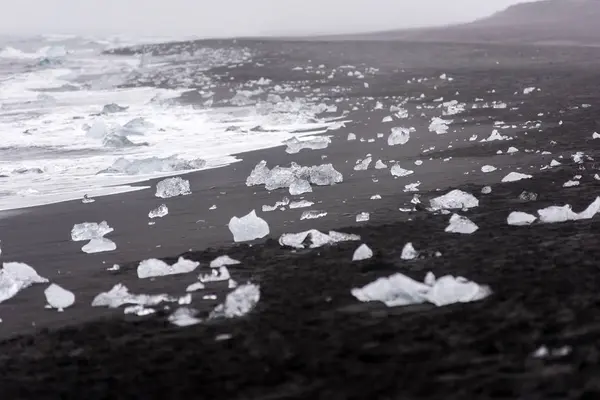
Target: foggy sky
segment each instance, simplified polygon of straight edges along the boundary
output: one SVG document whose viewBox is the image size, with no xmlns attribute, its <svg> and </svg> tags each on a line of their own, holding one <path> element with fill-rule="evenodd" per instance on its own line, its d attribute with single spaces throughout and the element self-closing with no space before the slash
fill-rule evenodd
<svg viewBox="0 0 600 400">
<path fill-rule="evenodd" d="M 7 34 L 68 33 L 99 35 L 110 34 L 153 35 L 192 35 L 207 37 L 277 34 L 314 34 L 355 32 L 438 25 L 459 22 L 466 22 L 492 13 L 520 0 L 0 0 L 0 33 Z"/>
</svg>

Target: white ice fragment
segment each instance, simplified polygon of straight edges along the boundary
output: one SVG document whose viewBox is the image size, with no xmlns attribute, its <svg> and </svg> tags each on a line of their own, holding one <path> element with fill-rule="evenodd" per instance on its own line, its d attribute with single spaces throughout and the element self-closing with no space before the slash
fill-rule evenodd
<svg viewBox="0 0 600 400">
<path fill-rule="evenodd" d="M 600 139 L 600 134 L 596 132 L 595 131 L 592 135 L 592 139 Z"/>
<path fill-rule="evenodd" d="M 474 282 L 468 280 L 462 277 L 454 277 L 450 275 L 446 275 L 437 279 L 426 295 L 426 300 L 438 306 L 443 306 L 458 303 L 466 303 L 481 300 L 489 296 L 492 293 L 489 287 L 480 285 Z"/>
<path fill-rule="evenodd" d="M 299 220 L 316 219 L 323 217 L 327 215 L 327 212 L 323 211 L 316 211 L 311 210 L 307 211 L 304 211 L 301 216 Z"/>
<path fill-rule="evenodd" d="M 449 225 L 445 228 L 445 232 L 453 233 L 466 234 L 471 234 L 478 230 L 478 226 L 466 217 L 457 214 L 453 214 L 449 221 Z"/>
<path fill-rule="evenodd" d="M 47 302 L 52 308 L 56 309 L 60 312 L 74 304 L 75 300 L 75 295 L 71 292 L 55 284 L 52 284 L 46 288 L 44 292 Z"/>
<path fill-rule="evenodd" d="M 387 116 L 382 119 L 382 123 L 393 122 L 393 118 L 391 116 Z"/>
<path fill-rule="evenodd" d="M 39 276 L 35 270 L 30 266 L 24 263 L 16 262 L 5 262 L 2 269 L 0 269 L 0 303 L 13 297 L 20 291 L 36 283 L 47 283 L 48 279 Z"/>
<path fill-rule="evenodd" d="M 153 314 L 157 311 L 156 310 L 152 308 L 146 307 L 142 305 L 132 305 L 134 306 L 129 306 L 124 308 L 123 310 L 126 315 L 130 314 L 134 314 L 141 317 Z"/>
<path fill-rule="evenodd" d="M 108 292 L 104 292 L 99 294 L 93 299 L 92 304 L 93 307 L 102 307 L 117 308 L 125 304 L 134 304 L 148 306 L 154 306 L 164 302 L 175 302 L 179 299 L 165 294 L 153 295 L 140 294 L 142 295 L 136 295 L 129 293 L 127 287 L 121 284 L 117 284 Z"/>
<path fill-rule="evenodd" d="M 533 87 L 528 87 L 523 89 L 523 94 L 527 95 L 533 92 L 537 88 Z"/>
<path fill-rule="evenodd" d="M 600 181 L 600 175 L 599 174 L 595 174 L 594 177 L 594 179 Z"/>
<path fill-rule="evenodd" d="M 393 127 L 387 140 L 389 146 L 400 145 L 404 145 L 409 141 L 410 137 L 410 129 L 406 128 L 398 127 Z"/>
<path fill-rule="evenodd" d="M 422 165 L 423 163 L 423 161 L 421 160 L 415 160 L 414 164 L 418 166 Z"/>
<path fill-rule="evenodd" d="M 536 216 L 523 212 L 515 211 L 511 212 L 507 218 L 508 225 L 519 226 L 523 226 L 532 224 L 537 218 Z"/>
<path fill-rule="evenodd" d="M 82 251 L 86 253 L 91 254 L 103 252 L 107 252 L 116 250 L 117 246 L 114 242 L 106 238 L 101 237 L 99 238 L 95 238 L 91 239 L 88 243 L 81 248 Z"/>
<path fill-rule="evenodd" d="M 493 130 L 490 136 L 486 139 L 482 139 L 481 142 L 500 141 L 504 140 L 508 140 L 511 138 L 510 137 L 503 135 L 500 134 L 498 130 Z M 499 151 L 499 154 L 501 154 L 501 151 Z"/>
<path fill-rule="evenodd" d="M 224 302 L 215 308 L 210 314 L 209 318 L 228 318 L 241 317 L 252 311 L 260 299 L 260 286 L 250 283 L 238 286 L 235 290 L 228 294 Z"/>
<path fill-rule="evenodd" d="M 414 280 L 400 273 L 397 273 L 388 277 L 382 277 L 360 288 L 353 288 L 350 293 L 361 302 L 379 301 L 384 303 L 387 307 L 403 306 L 424 303 L 426 300 L 426 295 L 431 290 L 429 286 Z"/>
<path fill-rule="evenodd" d="M 487 173 L 492 172 L 497 170 L 497 168 L 493 166 L 489 165 L 485 165 L 481 167 L 481 171 L 485 173 Z"/>
<path fill-rule="evenodd" d="M 490 194 L 492 192 L 492 188 L 489 186 L 485 186 L 481 189 L 481 193 L 484 194 Z"/>
<path fill-rule="evenodd" d="M 301 200 L 299 201 L 295 201 L 290 203 L 289 206 L 290 209 L 304 208 L 312 206 L 314 203 L 310 201 L 305 200 Z"/>
<path fill-rule="evenodd" d="M 353 133 L 349 133 L 347 137 L 348 142 L 349 141 L 353 141 L 356 140 L 356 135 Z"/>
<path fill-rule="evenodd" d="M 417 182 L 408 184 L 404 186 L 404 192 L 414 192 L 419 191 L 418 187 L 422 184 L 421 183 L 420 181 Z"/>
<path fill-rule="evenodd" d="M 513 147 L 509 147 L 507 151 L 507 154 L 511 154 L 515 153 L 519 151 L 517 148 Z"/>
<path fill-rule="evenodd" d="M 566 182 L 562 185 L 562 186 L 566 188 L 571 187 L 577 186 L 581 183 L 577 180 L 570 180 Z"/>
<path fill-rule="evenodd" d="M 178 260 L 174 265 L 169 265 L 164 261 L 156 259 L 148 259 L 143 261 L 138 265 L 137 272 L 138 278 L 142 279 L 149 278 L 187 273 L 192 272 L 199 266 L 199 262 L 187 260 L 180 256 Z"/>
<path fill-rule="evenodd" d="M 217 209 L 217 206 L 216 205 L 212 205 L 209 209 L 209 210 L 213 210 Z"/>
<path fill-rule="evenodd" d="M 347 234 L 334 231 L 330 231 L 327 235 L 315 229 L 310 230 L 297 233 L 288 233 L 281 236 L 279 240 L 279 244 L 284 247 L 291 247 L 299 249 L 305 248 L 305 245 L 311 248 L 317 248 L 326 245 L 344 241 L 356 241 L 360 240 L 360 236 L 351 234 Z"/>
<path fill-rule="evenodd" d="M 383 160 L 378 160 L 375 165 L 375 169 L 383 169 L 387 168 L 387 166 L 386 164 L 381 161 Z"/>
<path fill-rule="evenodd" d="M 397 164 L 396 164 L 392 166 L 390 171 L 393 176 L 396 176 L 401 177 L 410 175 L 414 173 L 414 171 L 405 169 L 399 166 L 401 165 Z"/>
<path fill-rule="evenodd" d="M 200 282 L 206 283 L 209 282 L 217 282 L 229 280 L 231 277 L 229 270 L 226 266 L 222 266 L 218 268 L 213 268 L 209 274 L 200 274 L 198 278 Z"/>
<path fill-rule="evenodd" d="M 183 179 L 179 177 L 174 177 L 165 179 L 157 183 L 156 190 L 156 197 L 163 198 L 169 198 L 178 196 L 182 196 L 191 194 L 190 186 L 189 181 Z"/>
<path fill-rule="evenodd" d="M 378 194 L 374 194 L 376 195 L 373 195 L 369 198 L 372 200 L 377 200 L 381 199 L 381 196 Z"/>
<path fill-rule="evenodd" d="M 295 179 L 290 185 L 289 187 L 289 191 L 290 195 L 294 196 L 312 192 L 312 188 L 310 184 L 307 180 L 303 179 Z"/>
<path fill-rule="evenodd" d="M 194 291 L 205 289 L 205 285 L 201 282 L 197 282 L 190 285 L 186 288 L 186 292 L 196 292 Z"/>
<path fill-rule="evenodd" d="M 554 167 L 562 165 L 561 164 L 561 163 L 554 159 L 549 163 L 550 167 Z"/>
<path fill-rule="evenodd" d="M 203 321 L 196 317 L 197 312 L 194 310 L 187 307 L 180 307 L 168 317 L 168 321 L 175 325 L 179 327 L 185 327 L 190 326 L 201 323 Z"/>
<path fill-rule="evenodd" d="M 150 219 L 157 218 L 161 218 L 167 215 L 168 214 L 168 210 L 167 205 L 163 204 L 161 205 L 155 209 L 151 210 L 148 215 Z"/>
<path fill-rule="evenodd" d="M 271 232 L 266 221 L 257 216 L 254 209 L 250 213 L 240 218 L 233 216 L 230 221 L 228 227 L 234 238 L 234 242 L 242 242 L 249 241 L 265 237 Z"/>
<path fill-rule="evenodd" d="M 542 223 L 550 223 L 563 222 L 571 220 L 581 220 L 593 218 L 600 210 L 600 197 L 597 197 L 585 210 L 578 214 L 578 213 L 573 212 L 570 205 L 560 206 L 551 206 L 538 210 L 539 218 Z"/>
<path fill-rule="evenodd" d="M 419 253 L 420 252 L 416 251 L 411 242 L 407 242 L 403 248 L 401 255 L 401 259 L 406 260 L 412 260 L 418 257 Z"/>
<path fill-rule="evenodd" d="M 433 210 L 452 209 L 467 209 L 477 207 L 479 206 L 479 200 L 472 195 L 458 189 L 456 189 L 451 191 L 444 195 L 435 198 L 430 200 L 430 205 Z"/>
<path fill-rule="evenodd" d="M 372 258 L 373 254 L 373 251 L 365 244 L 361 244 L 355 251 L 353 255 L 352 261 L 361 261 Z"/>
<path fill-rule="evenodd" d="M 433 117 L 429 126 L 429 131 L 432 132 L 436 132 L 438 135 L 447 133 L 449 128 L 448 124 L 450 124 L 454 121 L 450 120 L 445 120 L 441 118 L 437 117 Z"/>
<path fill-rule="evenodd" d="M 239 263 L 241 262 L 232 258 L 227 255 L 222 255 L 211 261 L 210 266 L 210 268 L 219 268 L 223 266 L 228 266 L 241 264 Z"/>
<path fill-rule="evenodd" d="M 529 179 L 532 178 L 532 175 L 525 174 L 516 172 L 511 172 L 508 174 L 503 178 L 502 178 L 501 182 L 513 182 L 525 179 Z"/>
<path fill-rule="evenodd" d="M 283 142 L 283 144 L 287 144 L 286 153 L 290 154 L 294 154 L 299 152 L 303 149 L 310 149 L 314 150 L 323 149 L 327 148 L 331 141 L 329 137 L 318 137 L 307 140 L 302 140 L 302 141 L 295 137 L 292 138 Z"/>
<path fill-rule="evenodd" d="M 109 226 L 105 220 L 100 223 L 94 223 L 86 222 L 74 225 L 71 231 L 71 237 L 73 241 L 81 241 L 94 239 L 101 238 L 107 234 L 115 230 Z"/>
<path fill-rule="evenodd" d="M 369 221 L 370 217 L 370 213 L 366 212 L 362 212 L 357 215 L 356 216 L 356 222 L 364 222 Z"/>
<path fill-rule="evenodd" d="M 372 161 L 372 157 L 368 157 L 363 160 L 358 160 L 357 164 L 354 166 L 354 170 L 357 171 L 367 170 L 369 166 Z"/>
</svg>

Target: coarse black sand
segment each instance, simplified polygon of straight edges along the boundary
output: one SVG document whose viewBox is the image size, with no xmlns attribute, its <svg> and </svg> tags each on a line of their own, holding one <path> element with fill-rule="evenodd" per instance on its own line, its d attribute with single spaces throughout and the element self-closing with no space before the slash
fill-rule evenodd
<svg viewBox="0 0 600 400">
<path fill-rule="evenodd" d="M 504 47 L 471 48 L 476 67 L 448 67 L 460 63 L 446 52 L 437 65 L 394 72 L 383 67 L 368 90 L 357 83 L 340 108 L 353 106 L 355 98 L 367 96 L 386 102 L 385 95 L 424 91 L 429 99 L 440 96 L 467 102 L 479 97 L 508 102 L 508 109 L 466 109 L 461 137 L 477 132 L 486 138 L 494 120 L 521 126 L 525 121 L 542 120 L 542 131 L 514 132 L 515 140 L 500 143 L 458 142 L 453 148 L 440 147 L 424 156 L 422 146 L 440 139 L 412 120 L 405 125 L 417 127 L 416 145 L 388 147 L 386 143 L 346 142 L 348 131 L 368 139 L 390 128 L 379 123 L 386 114 L 351 112 L 354 122 L 338 132 L 327 149 L 288 155 L 280 148 L 241 155 L 243 161 L 222 169 L 188 174 L 194 195 L 169 200 L 170 215 L 148 228 L 146 212 L 160 203 L 150 190 L 103 198 L 88 206 L 73 202 L 35 208 L 22 215 L 0 219 L 4 252 L 77 293 L 77 304 L 60 315 L 43 309 L 43 288 L 33 287 L 0 305 L 3 340 L 0 344 L 0 388 L 3 399 L 136 398 L 277 399 L 281 398 L 376 399 L 591 399 L 600 394 L 599 361 L 600 219 L 523 227 L 507 226 L 506 217 L 512 210 L 534 213 L 545 206 L 570 204 L 579 212 L 600 195 L 597 164 L 590 158 L 578 165 L 569 157 L 578 150 L 597 159 L 600 140 L 590 140 L 598 122 L 600 74 L 590 66 L 600 57 L 587 48 L 571 58 L 556 55 L 578 50 L 523 48 L 519 60 Z M 178 276 L 142 283 L 135 275 L 136 261 L 151 257 L 171 257 L 180 254 L 205 264 L 223 253 L 243 262 L 229 269 L 236 281 L 259 283 L 262 297 L 255 310 L 243 318 L 211 321 L 183 329 L 168 324 L 166 310 L 149 317 L 126 317 L 87 306 L 95 295 L 122 281 L 135 293 L 180 293 L 194 278 Z M 287 192 L 268 193 L 261 187 L 246 188 L 244 182 L 252 167 L 263 158 L 272 165 L 331 163 L 345 175 L 343 184 L 320 188 L 307 197 L 329 213 L 325 218 L 298 222 L 300 210 L 259 214 L 271 224 L 270 240 L 252 245 L 233 245 L 226 225 L 230 217 L 281 199 Z M 427 272 L 460 276 L 491 287 L 493 294 L 483 301 L 440 307 L 425 305 L 395 308 L 359 303 L 349 290 L 400 271 L 421 281 Z M 472 236 L 443 233 L 450 217 L 421 211 L 409 214 L 398 211 L 413 195 L 402 190 L 413 178 L 392 179 L 388 170 L 352 171 L 355 160 L 369 153 L 384 160 L 425 160 L 420 178 L 423 202 L 456 187 L 478 196 L 481 206 L 463 213 L 480 227 Z M 291 251 L 278 245 L 278 235 L 312 228 L 355 233 L 376 252 L 373 260 L 351 263 L 356 241 L 314 250 Z M 116 228 L 113 237 L 120 249 L 113 254 L 83 255 L 67 236 L 74 222 L 104 219 Z M 332 57 L 332 43 L 323 44 L 320 60 L 317 42 L 305 46 L 315 64 L 326 60 L 341 64 L 351 44 Z M 454 82 L 434 88 L 435 82 L 416 88 L 406 84 L 406 76 L 442 74 L 455 77 Z M 370 43 L 371 52 L 347 56 L 378 68 L 378 59 L 368 57 L 394 50 L 391 44 Z M 416 261 L 401 261 L 401 249 L 409 241 L 424 255 Z M 511 183 L 498 183 L 512 170 L 535 174 L 533 178 Z M 203 318 L 219 301 L 192 303 Z M 562 154 L 562 166 L 539 172 L 540 167 Z M 540 194 L 536 201 L 524 202 L 518 198 L 523 189 Z M 358 212 L 371 211 L 371 222 L 358 224 L 353 219 Z M 539 86 L 543 91 L 526 98 L 519 93 L 526 86 Z M 488 163 L 502 168 L 494 174 L 482 174 L 478 167 Z M 562 184 L 581 173 L 581 185 L 563 189 Z M 510 145 L 522 150 L 513 156 L 495 156 Z M 277 49 L 279 68 L 295 63 Z M 532 357 L 542 344 L 551 349 L 548 358 Z M 105 271 L 115 261 L 123 266 L 117 274 Z M 552 151 L 552 155 L 525 153 L 524 149 Z M 492 194 L 479 194 L 485 184 L 492 185 Z M 297 43 L 290 45 L 290 58 L 297 57 Z M 392 65 L 394 56 L 387 55 L 380 63 Z M 268 76 L 268 66 L 251 74 Z M 220 301 L 226 292 L 215 286 Z M 207 211 L 212 204 L 219 206 L 212 214 Z M 368 200 L 378 192 L 382 200 Z"/>
</svg>

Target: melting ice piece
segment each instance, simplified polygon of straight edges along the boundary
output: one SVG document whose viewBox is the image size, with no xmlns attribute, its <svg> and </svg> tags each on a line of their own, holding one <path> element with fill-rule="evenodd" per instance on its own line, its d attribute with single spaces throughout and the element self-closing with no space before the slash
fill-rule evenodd
<svg viewBox="0 0 600 400">
<path fill-rule="evenodd" d="M 104 292 L 97 295 L 93 300 L 91 305 L 94 307 L 102 307 L 117 308 L 125 304 L 135 304 L 147 306 L 154 306 L 164 302 L 177 302 L 179 298 L 166 295 L 167 294 L 149 295 L 144 294 L 136 295 L 129 293 L 127 287 L 121 284 L 117 284 L 108 292 Z"/>
<path fill-rule="evenodd" d="M 296 179 L 290 184 L 289 188 L 289 192 L 291 196 L 300 195 L 306 193 L 312 192 L 312 188 L 310 184 L 307 180 L 301 179 Z"/>
<path fill-rule="evenodd" d="M 195 261 L 187 260 L 182 257 L 179 257 L 178 261 L 174 264 L 170 266 L 164 261 L 156 259 L 148 259 L 139 263 L 137 270 L 137 274 L 139 279 L 188 273 L 192 272 L 198 267 L 200 263 Z"/>
<path fill-rule="evenodd" d="M 39 276 L 35 270 L 30 266 L 24 263 L 14 262 L 5 262 L 2 269 L 0 269 L 0 303 L 13 297 L 20 291 L 27 288 L 32 285 L 38 283 L 45 283 L 49 282 L 48 279 Z"/>
<path fill-rule="evenodd" d="M 146 307 L 142 305 L 135 305 L 133 306 L 129 306 L 124 308 L 124 314 L 128 315 L 129 314 L 134 314 L 141 317 L 142 316 L 146 316 L 152 314 L 156 312 L 155 309 Z"/>
<path fill-rule="evenodd" d="M 592 135 L 592 139 L 600 139 L 600 134 L 596 132 L 595 131 Z"/>
<path fill-rule="evenodd" d="M 103 252 L 107 252 L 116 250 L 117 246 L 114 242 L 106 238 L 100 237 L 102 238 L 94 238 L 90 240 L 87 244 L 83 246 L 81 250 L 86 253 L 91 254 Z"/>
<path fill-rule="evenodd" d="M 373 251 L 365 244 L 361 244 L 355 251 L 353 255 L 352 261 L 360 261 L 372 258 L 373 254 Z"/>
<path fill-rule="evenodd" d="M 179 327 L 185 327 L 190 326 L 201 323 L 203 321 L 196 317 L 197 311 L 193 309 L 186 307 L 180 307 L 168 317 L 168 321 L 175 325 Z"/>
<path fill-rule="evenodd" d="M 507 154 L 513 154 L 515 153 L 520 151 L 517 148 L 513 147 L 509 147 L 507 151 Z"/>
<path fill-rule="evenodd" d="M 301 200 L 299 201 L 295 201 L 290 203 L 289 205 L 290 209 L 304 208 L 312 206 L 314 203 L 310 201 L 305 200 Z"/>
<path fill-rule="evenodd" d="M 301 141 L 295 137 L 290 138 L 282 143 L 287 145 L 286 153 L 290 154 L 294 154 L 299 152 L 303 149 L 310 149 L 314 150 L 327 148 L 331 141 L 329 137 L 317 137 L 309 140 L 305 140 Z"/>
<path fill-rule="evenodd" d="M 47 302 L 52 308 L 56 309 L 60 312 L 74 304 L 75 300 L 75 295 L 71 292 L 55 284 L 51 284 L 44 292 Z"/>
<path fill-rule="evenodd" d="M 87 193 L 86 195 L 85 193 L 82 200 L 82 203 L 87 204 L 95 202 L 95 199 L 88 197 Z"/>
<path fill-rule="evenodd" d="M 363 160 L 358 160 L 358 163 L 354 166 L 354 170 L 358 171 L 367 170 L 372 161 L 372 157 L 368 157 Z"/>
<path fill-rule="evenodd" d="M 422 184 L 421 183 L 420 181 L 417 182 L 405 185 L 404 188 L 404 192 L 414 192 L 419 191 L 418 187 Z"/>
<path fill-rule="evenodd" d="M 561 206 L 551 206 L 538 210 L 539 220 L 544 223 L 550 223 L 563 222 L 571 220 L 581 220 L 593 218 L 600 210 L 600 197 L 597 197 L 585 210 L 580 213 L 573 212 L 570 205 Z"/>
<path fill-rule="evenodd" d="M 383 169 L 387 168 L 387 165 L 380 160 L 378 160 L 375 165 L 375 169 Z"/>
<path fill-rule="evenodd" d="M 537 88 L 533 87 L 528 87 L 523 89 L 523 94 L 527 95 L 533 92 Z"/>
<path fill-rule="evenodd" d="M 205 285 L 201 282 L 197 282 L 190 285 L 186 288 L 186 292 L 193 292 L 199 290 L 205 289 Z"/>
<path fill-rule="evenodd" d="M 381 199 L 381 196 L 378 194 L 374 194 L 376 195 L 373 195 L 369 198 L 372 200 L 377 200 Z"/>
<path fill-rule="evenodd" d="M 493 166 L 489 165 L 485 165 L 481 167 L 481 171 L 485 173 L 493 172 L 493 171 L 497 170 L 497 168 Z"/>
<path fill-rule="evenodd" d="M 219 268 L 223 266 L 237 265 L 240 264 L 240 261 L 233 259 L 227 255 L 223 255 L 216 258 L 216 259 L 212 260 L 210 264 L 210 268 Z"/>
<path fill-rule="evenodd" d="M 489 186 L 485 186 L 481 189 L 481 193 L 484 194 L 490 194 L 492 192 L 492 188 Z"/>
<path fill-rule="evenodd" d="M 150 219 L 157 218 L 161 218 L 167 215 L 168 214 L 168 210 L 167 205 L 163 204 L 161 205 L 155 209 L 151 210 L 148 215 Z"/>
<path fill-rule="evenodd" d="M 308 211 L 304 211 L 301 216 L 300 219 L 301 220 L 311 219 L 315 219 L 323 217 L 327 215 L 327 212 L 323 211 L 315 211 L 312 210 Z"/>
<path fill-rule="evenodd" d="M 119 106 L 119 105 L 115 103 L 112 103 L 104 105 L 103 110 L 100 112 L 103 114 L 108 114 L 120 112 L 127 110 L 130 107 L 126 106 Z"/>
<path fill-rule="evenodd" d="M 269 227 L 266 221 L 256 216 L 255 210 L 252 210 L 250 213 L 240 218 L 233 216 L 230 221 L 228 227 L 234 238 L 234 242 L 240 242 L 249 241 L 265 237 L 270 233 Z"/>
<path fill-rule="evenodd" d="M 572 187 L 577 186 L 581 183 L 577 180 L 570 180 L 566 182 L 561 186 L 566 187 Z"/>
<path fill-rule="evenodd" d="M 347 137 L 348 142 L 349 141 L 353 141 L 356 140 L 356 135 L 353 133 L 349 133 Z"/>
<path fill-rule="evenodd" d="M 508 225 L 519 226 L 523 226 L 532 224 L 538 218 L 533 215 L 523 212 L 515 211 L 511 212 L 507 218 Z"/>
<path fill-rule="evenodd" d="M 94 239 L 101 238 L 107 234 L 115 230 L 109 226 L 105 220 L 100 223 L 94 223 L 86 222 L 74 225 L 71 231 L 71 237 L 73 241 L 81 241 Z"/>
<path fill-rule="evenodd" d="M 292 233 L 284 234 L 280 237 L 279 242 L 280 245 L 300 249 L 307 248 L 305 247 L 316 248 L 326 245 L 344 241 L 356 241 L 360 240 L 360 236 L 351 234 L 347 234 L 334 231 L 329 231 L 329 234 L 325 234 L 317 230 L 314 229 L 297 233 Z"/>
<path fill-rule="evenodd" d="M 426 296 L 431 288 L 427 285 L 416 281 L 400 273 L 397 273 L 388 277 L 382 277 L 360 288 L 355 288 L 351 290 L 351 294 L 361 302 L 379 301 L 390 307 L 424 303 L 426 300 Z"/>
<path fill-rule="evenodd" d="M 450 124 L 454 121 L 450 120 L 445 120 L 441 118 L 437 117 L 433 117 L 429 126 L 429 131 L 432 132 L 436 132 L 438 135 L 447 133 L 449 128 L 448 124 Z"/>
<path fill-rule="evenodd" d="M 487 286 L 483 286 L 468 280 L 462 277 L 454 277 L 450 275 L 446 275 L 437 279 L 429 291 L 426 295 L 426 300 L 438 306 L 443 306 L 458 303 L 464 303 L 482 300 L 490 295 L 492 290 Z"/>
<path fill-rule="evenodd" d="M 456 189 L 451 191 L 444 195 L 435 198 L 430 200 L 430 204 L 431 208 L 435 210 L 452 209 L 467 209 L 477 207 L 479 206 L 479 200 L 471 194 L 460 190 Z"/>
<path fill-rule="evenodd" d="M 200 274 L 198 278 L 202 283 L 223 281 L 231 279 L 231 277 L 228 269 L 226 266 L 222 266 L 218 268 L 213 268 L 209 274 Z"/>
<path fill-rule="evenodd" d="M 370 217 L 370 213 L 366 212 L 360 212 L 356 217 L 356 222 L 364 222 L 369 221 Z"/>
<path fill-rule="evenodd" d="M 549 163 L 550 167 L 554 167 L 562 165 L 561 163 L 554 159 Z"/>
<path fill-rule="evenodd" d="M 445 232 L 453 233 L 466 234 L 471 234 L 478 230 L 478 226 L 471 221 L 467 218 L 463 216 L 457 214 L 453 214 L 449 221 L 449 225 L 445 228 Z"/>
<path fill-rule="evenodd" d="M 532 175 L 524 174 L 516 172 L 511 172 L 503 178 L 502 178 L 501 182 L 513 182 L 525 179 L 529 179 L 532 178 Z"/>
<path fill-rule="evenodd" d="M 249 283 L 238 286 L 235 290 L 228 294 L 224 302 L 215 308 L 211 313 L 209 317 L 210 319 L 217 318 L 228 318 L 241 317 L 249 313 L 256 305 L 260 299 L 260 286 Z"/>
<path fill-rule="evenodd" d="M 396 164 L 391 167 L 391 175 L 401 177 L 410 175 L 414 173 L 414 171 L 405 169 L 399 166 L 401 165 L 397 164 Z"/>
<path fill-rule="evenodd" d="M 401 255 L 401 259 L 406 260 L 412 260 L 418 257 L 419 253 L 419 252 L 415 250 L 411 242 L 407 242 L 409 243 L 406 243 L 402 251 Z"/>
<path fill-rule="evenodd" d="M 178 196 L 182 196 L 191 194 L 190 186 L 189 181 L 183 179 L 179 177 L 174 177 L 165 179 L 157 183 L 156 190 L 156 197 L 163 198 L 169 198 Z"/>
<path fill-rule="evenodd" d="M 404 145 L 409 141 L 410 137 L 410 129 L 399 127 L 393 127 L 387 141 L 389 146 L 400 145 Z"/>
<path fill-rule="evenodd" d="M 508 140 L 511 138 L 510 137 L 503 135 L 502 135 L 497 131 L 499 130 L 493 130 L 493 131 L 490 136 L 486 139 L 482 139 L 481 142 L 485 142 L 496 141 L 500 140 L 500 141 L 504 140 Z"/>
<path fill-rule="evenodd" d="M 277 201 L 274 206 L 264 205 L 262 207 L 262 211 L 265 212 L 269 212 L 274 211 L 281 207 L 287 206 L 290 202 L 289 198 L 288 197 L 284 197 L 281 201 Z"/>
</svg>

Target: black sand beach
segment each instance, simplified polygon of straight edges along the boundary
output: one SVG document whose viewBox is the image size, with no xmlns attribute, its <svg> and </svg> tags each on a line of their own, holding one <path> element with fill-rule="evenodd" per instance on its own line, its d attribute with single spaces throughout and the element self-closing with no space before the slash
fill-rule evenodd
<svg viewBox="0 0 600 400">
<path fill-rule="evenodd" d="M 594 398 L 600 389 L 598 353 L 599 219 L 519 227 L 506 225 L 506 216 L 512 211 L 531 212 L 552 205 L 570 204 L 580 212 L 600 194 L 597 163 L 600 141 L 591 138 L 598 128 L 600 50 L 586 48 L 392 43 L 236 42 L 258 52 L 252 64 L 229 69 L 223 79 L 234 82 L 265 77 L 275 81 L 301 80 L 306 88 L 320 88 L 352 122 L 335 132 L 327 149 L 287 154 L 282 147 L 239 155 L 242 161 L 223 168 L 187 174 L 193 195 L 162 200 L 154 197 L 155 181 L 143 183 L 152 189 L 101 198 L 89 205 L 77 201 L 32 208 L 19 215 L 0 218 L 2 261 L 22 261 L 35 267 L 39 274 L 76 293 L 76 304 L 62 313 L 44 309 L 43 285 L 33 286 L 0 305 L 0 385 L 4 399 L 113 398 L 238 398 L 251 399 L 304 398 L 501 399 Z M 137 279 L 135 269 L 140 260 L 156 257 L 174 261 L 179 254 L 206 265 L 223 253 L 243 262 L 230 268 L 234 280 L 260 284 L 261 298 L 255 310 L 240 319 L 210 321 L 182 329 L 167 323 L 168 310 L 146 317 L 122 316 L 123 311 L 89 307 L 94 296 L 121 282 L 133 292 L 182 295 L 197 273 L 146 280 Z M 349 290 L 399 271 L 421 281 L 428 271 L 464 277 L 492 288 L 494 294 L 482 301 L 436 308 L 432 305 L 386 308 L 383 304 L 359 303 Z M 263 213 L 260 208 L 289 196 L 285 189 L 269 193 L 261 186 L 247 187 L 244 180 L 261 159 L 273 166 L 333 164 L 344 176 L 342 184 L 319 187 L 302 197 L 316 203 L 309 209 L 327 211 L 324 218 L 300 221 L 301 209 Z M 444 233 L 449 216 L 422 211 L 407 213 L 397 210 L 409 206 L 413 195 L 403 187 L 418 180 L 422 203 L 457 187 L 479 197 L 480 206 L 463 213 L 480 227 L 472 236 Z M 281 247 L 277 241 L 281 234 L 312 229 L 359 233 L 361 241 L 296 252 Z M 119 246 L 115 252 L 87 255 L 68 236 L 74 223 L 106 220 L 116 230 L 107 236 Z M 242 216 L 253 209 L 270 224 L 270 237 L 251 245 L 234 245 L 227 224 L 232 216 Z M 348 64 L 379 69 L 365 80 L 338 76 L 326 85 L 293 67 L 308 64 L 335 67 Z M 456 121 L 445 136 L 427 131 L 430 118 L 440 113 L 422 104 L 437 105 L 439 98 L 467 103 L 466 111 L 447 117 Z M 353 171 L 356 160 L 369 154 L 389 164 L 392 159 L 416 174 L 395 179 L 389 169 Z M 204 317 L 228 292 L 218 285 L 193 295 L 192 305 Z M 399 101 L 389 96 L 420 96 L 404 105 L 411 117 L 391 123 L 380 122 Z M 408 144 L 388 147 L 386 140 L 392 126 L 416 127 Z M 514 127 L 502 131 L 514 140 L 481 143 L 492 131 L 497 120 Z M 372 260 L 351 263 L 352 253 L 360 243 L 367 243 L 376 253 Z M 170 214 L 148 227 L 147 212 L 164 202 Z M 424 256 L 416 261 L 401 261 L 402 246 L 410 241 Z M 552 349 L 570 346 L 567 354 L 536 358 L 531 356 L 542 344 Z M 535 175 L 532 179 L 500 184 L 502 177 L 513 171 Z M 477 98 L 506 103 L 507 108 L 470 108 Z M 519 201 L 523 189 L 540 194 L 536 202 Z M 578 165 L 570 157 L 579 150 L 591 158 Z M 372 214 L 369 222 L 357 223 L 354 217 L 362 211 Z M 562 187 L 576 175 L 583 175 L 578 187 Z M 539 171 L 553 159 L 561 160 L 562 166 Z M 499 170 L 484 175 L 479 168 L 489 163 Z M 527 121 L 541 121 L 541 128 L 522 128 Z M 350 131 L 366 141 L 346 141 Z M 201 300 L 204 293 L 218 294 L 216 300 Z M 528 95 L 522 93 L 528 86 L 542 89 Z M 491 185 L 492 194 L 480 194 L 483 185 Z M 504 154 L 510 145 L 519 149 L 518 154 Z M 123 267 L 117 272 L 107 271 L 115 262 Z M 428 81 L 407 83 L 409 79 L 426 77 Z M 377 101 L 383 103 L 383 110 L 373 110 Z"/>
</svg>

